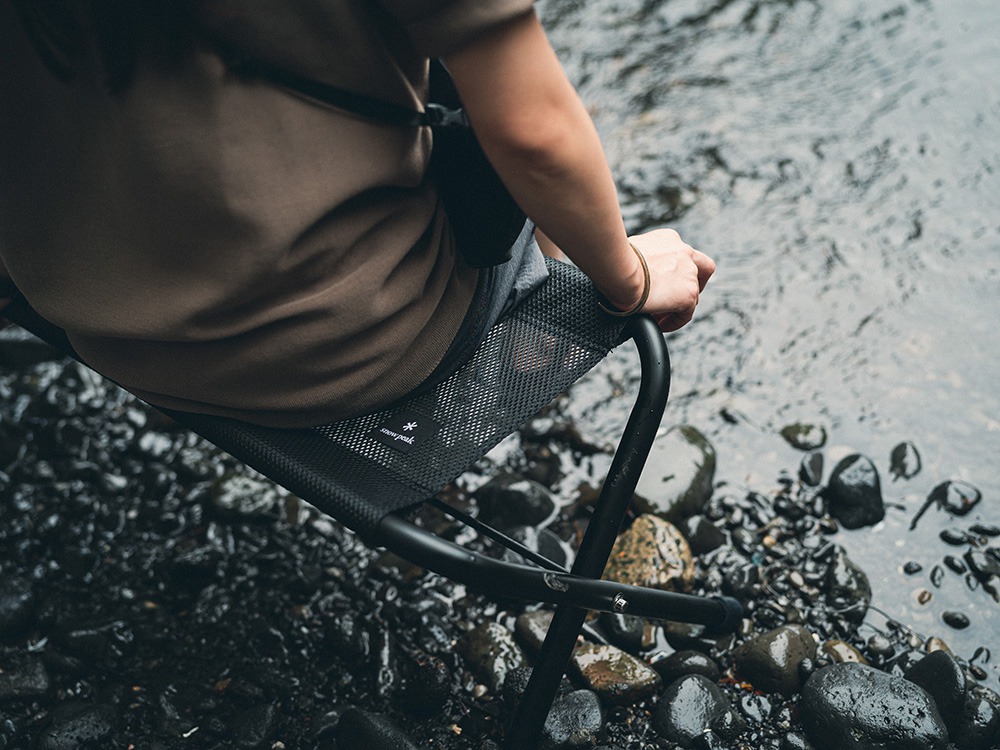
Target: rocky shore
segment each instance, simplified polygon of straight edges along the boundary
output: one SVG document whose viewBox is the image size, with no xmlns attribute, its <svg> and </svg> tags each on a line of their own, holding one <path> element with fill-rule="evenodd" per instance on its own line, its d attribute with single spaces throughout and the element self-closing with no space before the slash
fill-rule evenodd
<svg viewBox="0 0 1000 750">
<path fill-rule="evenodd" d="M 409 748 L 498 748 L 552 613 L 517 601 L 491 602 L 381 551 L 366 549 L 355 536 L 75 364 L 64 363 L 30 340 L 5 333 L 0 352 L 0 749 L 137 748 L 304 748 L 326 750 Z M 995 750 L 1000 747 L 1000 686 L 988 639 L 974 655 L 951 653 L 947 632 L 971 624 L 962 612 L 945 613 L 940 633 L 922 633 L 873 614 L 869 579 L 837 541 L 840 531 L 876 524 L 885 512 L 878 466 L 903 477 L 920 471 L 919 454 L 906 442 L 881 460 L 854 453 L 825 468 L 823 428 L 803 423 L 787 427 L 783 437 L 802 451 L 802 463 L 767 489 L 734 488 L 714 481 L 715 455 L 709 440 L 693 426 L 678 426 L 660 437 L 653 460 L 674 462 L 639 488 L 635 514 L 620 538 L 606 577 L 668 589 L 738 597 L 748 613 L 736 635 L 710 638 L 701 627 L 606 614 L 589 620 L 545 730 L 544 748 L 743 750 Z M 524 428 L 500 466 L 486 461 L 450 491 L 450 501 L 477 511 L 543 554 L 568 562 L 589 517 L 595 491 L 585 483 L 568 493 L 552 488 L 605 448 L 590 444 L 555 408 Z M 1000 587 L 1000 529 L 984 518 L 981 494 L 970 485 L 945 481 L 928 496 L 926 506 L 950 515 L 951 565 L 992 605 Z M 425 511 L 420 521 L 446 536 L 466 536 L 437 512 Z"/>
</svg>

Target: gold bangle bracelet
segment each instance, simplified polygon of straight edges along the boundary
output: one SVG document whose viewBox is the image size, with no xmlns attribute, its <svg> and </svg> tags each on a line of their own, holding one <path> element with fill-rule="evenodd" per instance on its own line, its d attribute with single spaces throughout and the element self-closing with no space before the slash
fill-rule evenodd
<svg viewBox="0 0 1000 750">
<path fill-rule="evenodd" d="M 642 309 L 649 297 L 651 284 L 649 271 L 647 263 L 643 255 L 630 240 L 629 244 L 639 259 L 642 267 L 644 279 L 644 286 L 642 294 L 639 300 L 633 307 L 626 311 L 621 311 L 608 306 L 599 301 L 597 303 L 601 310 L 610 315 L 617 317 L 628 317 L 636 314 Z"/>
</svg>

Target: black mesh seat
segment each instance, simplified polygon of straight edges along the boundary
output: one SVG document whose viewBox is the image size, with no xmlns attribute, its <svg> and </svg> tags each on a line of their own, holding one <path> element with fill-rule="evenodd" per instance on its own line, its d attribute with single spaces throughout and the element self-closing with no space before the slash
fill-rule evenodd
<svg viewBox="0 0 1000 750">
<path fill-rule="evenodd" d="M 509 735 L 509 747 L 533 747 L 588 609 L 625 612 L 642 616 L 702 623 L 718 629 L 731 628 L 740 618 L 739 604 L 729 599 L 696 597 L 624 585 L 600 579 L 666 404 L 670 370 L 663 337 L 650 319 L 641 317 L 625 320 L 600 313 L 590 280 L 574 268 L 550 260 L 550 280 L 493 329 L 469 361 L 435 389 L 407 398 L 377 413 L 316 428 L 293 430 L 266 428 L 222 418 L 164 410 L 169 415 L 355 531 L 370 545 L 386 547 L 418 564 L 487 593 L 564 605 L 558 608 L 528 689 L 521 701 Z M 531 564 L 515 564 L 482 556 L 434 536 L 406 520 L 406 509 L 433 499 L 436 493 L 606 356 L 610 350 L 631 337 L 636 343 L 642 364 L 642 380 L 635 405 L 571 573 L 453 509 L 445 509 L 522 554 Z M 17 295 L 7 316 L 69 354 L 73 353 L 63 332 L 42 319 Z"/>
</svg>

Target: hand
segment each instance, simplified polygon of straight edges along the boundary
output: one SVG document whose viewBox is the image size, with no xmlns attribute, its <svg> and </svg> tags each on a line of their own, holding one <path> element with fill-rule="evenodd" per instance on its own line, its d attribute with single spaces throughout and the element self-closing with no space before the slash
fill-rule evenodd
<svg viewBox="0 0 1000 750">
<path fill-rule="evenodd" d="M 686 244 L 674 229 L 661 229 L 630 237 L 630 241 L 638 248 L 646 260 L 650 275 L 650 295 L 640 311 L 651 315 L 665 333 L 677 330 L 687 324 L 692 318 L 701 293 L 715 270 L 715 263 L 710 257 Z M 619 309 L 629 309 L 625 306 Z"/>
</svg>

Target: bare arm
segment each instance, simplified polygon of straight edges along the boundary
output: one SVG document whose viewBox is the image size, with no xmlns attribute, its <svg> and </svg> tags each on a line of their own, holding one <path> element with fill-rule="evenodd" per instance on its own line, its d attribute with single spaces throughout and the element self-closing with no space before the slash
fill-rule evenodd
<svg viewBox="0 0 1000 750">
<path fill-rule="evenodd" d="M 613 179 L 592 121 L 569 82 L 535 15 L 530 12 L 445 58 L 482 146 L 507 186 L 529 216 L 592 279 L 597 287 L 617 308 L 628 309 L 642 296 L 643 276 L 639 260 L 629 246 Z M 715 269 L 712 260 L 683 243 L 675 232 L 663 230 L 631 238 L 647 258 L 652 280 L 650 297 L 643 309 L 662 320 L 664 329 L 672 330 L 689 321 L 701 290 Z"/>
</svg>

